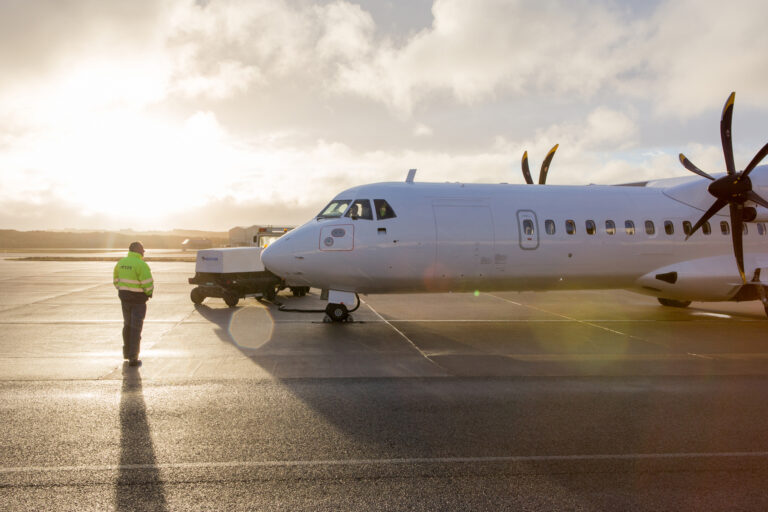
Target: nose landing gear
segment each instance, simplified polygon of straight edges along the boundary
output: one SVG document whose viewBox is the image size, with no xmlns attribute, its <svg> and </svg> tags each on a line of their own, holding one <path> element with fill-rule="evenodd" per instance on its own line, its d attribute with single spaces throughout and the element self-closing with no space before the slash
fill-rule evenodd
<svg viewBox="0 0 768 512">
<path fill-rule="evenodd" d="M 352 317 L 347 308 L 344 304 L 335 304 L 329 303 L 325 310 L 326 315 L 323 321 L 327 323 L 336 322 L 352 322 Z"/>
<path fill-rule="evenodd" d="M 326 314 L 323 321 L 327 323 L 336 322 L 353 322 L 352 317 L 349 313 L 356 311 L 360 305 L 360 300 L 356 293 L 350 292 L 343 292 L 330 290 L 328 294 L 328 304 L 325 310 Z M 356 304 L 353 309 L 348 309 L 347 304 L 353 304 L 356 300 Z"/>
</svg>

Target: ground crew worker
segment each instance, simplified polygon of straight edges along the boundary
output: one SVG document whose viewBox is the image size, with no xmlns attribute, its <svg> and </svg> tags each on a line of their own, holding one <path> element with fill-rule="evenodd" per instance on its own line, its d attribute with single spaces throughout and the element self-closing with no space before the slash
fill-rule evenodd
<svg viewBox="0 0 768 512">
<path fill-rule="evenodd" d="M 128 360 L 130 366 L 139 366 L 142 362 L 138 359 L 140 348 L 141 333 L 146 312 L 146 303 L 153 294 L 153 280 L 149 266 L 143 259 L 144 249 L 142 243 L 137 241 L 130 244 L 128 255 L 117 262 L 113 272 L 114 284 L 121 301 L 124 321 L 123 332 L 123 357 Z"/>
</svg>

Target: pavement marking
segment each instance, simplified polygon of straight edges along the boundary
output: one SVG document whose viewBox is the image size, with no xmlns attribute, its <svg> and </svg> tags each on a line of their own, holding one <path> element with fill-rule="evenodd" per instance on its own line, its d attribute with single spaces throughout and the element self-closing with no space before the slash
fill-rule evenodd
<svg viewBox="0 0 768 512">
<path fill-rule="evenodd" d="M 711 357 L 706 355 L 688 352 L 687 355 L 698 358 L 709 360 L 714 360 L 715 358 L 716 357 Z"/>
<path fill-rule="evenodd" d="M 642 338 L 600 325 L 593 321 L 581 320 L 558 313 L 548 311 L 538 307 L 520 303 L 492 294 L 485 294 L 497 299 L 519 306 L 531 309 L 548 314 L 554 315 L 570 321 L 596 328 L 615 334 L 642 342 L 659 346 L 669 349 L 672 349 L 668 344 L 661 342 L 653 341 Z"/>
<path fill-rule="evenodd" d="M 368 303 L 361 299 L 359 300 L 368 307 L 379 319 L 390 327 L 408 343 L 424 358 L 433 365 L 441 370 L 447 375 L 451 375 L 451 373 L 445 368 L 432 359 L 423 351 L 407 336 L 400 330 L 387 320 L 380 314 Z"/>
<path fill-rule="evenodd" d="M 420 319 L 398 319 L 393 321 L 400 323 L 561 323 L 584 322 L 621 323 L 680 323 L 685 322 L 692 323 L 697 321 L 681 319 L 677 320 L 663 319 L 585 319 L 581 320 L 564 317 L 560 319 L 511 319 L 507 318 L 503 319 L 436 319 L 432 318 Z M 732 319 L 729 323 L 735 322 L 758 323 L 764 322 L 763 320 L 739 319 Z M 386 320 L 369 320 L 360 320 L 359 323 L 376 322 L 382 322 Z M 295 323 L 295 320 L 278 320 L 275 322 L 280 322 Z M 540 310 L 540 311 L 555 315 L 556 313 Z M 303 323 L 318 323 L 315 321 L 306 321 Z M 530 307 L 520 304 L 518 304 L 525 307 Z"/>
<path fill-rule="evenodd" d="M 200 462 L 115 465 L 43 466 L 0 467 L 0 474 L 26 473 L 30 472 L 47 473 L 79 471 L 112 471 L 174 469 L 243 468 L 292 468 L 296 467 L 392 465 L 427 464 L 507 463 L 553 462 L 586 461 L 624 461 L 720 458 L 742 458 L 751 459 L 768 457 L 768 451 L 755 452 L 694 452 L 660 453 L 598 454 L 507 456 L 410 458 L 303 460 L 246 461 Z"/>
<path fill-rule="evenodd" d="M 90 285 L 80 288 L 69 290 L 64 293 L 57 294 L 22 304 L 15 305 L 7 311 L 11 311 L 33 305 L 38 305 L 47 301 L 90 290 L 95 290 L 93 289 L 104 287 L 106 284 L 103 282 L 96 285 Z"/>
</svg>

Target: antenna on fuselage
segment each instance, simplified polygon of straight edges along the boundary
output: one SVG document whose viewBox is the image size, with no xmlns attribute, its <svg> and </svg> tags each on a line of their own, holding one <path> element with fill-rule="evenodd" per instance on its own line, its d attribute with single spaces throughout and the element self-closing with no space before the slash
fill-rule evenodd
<svg viewBox="0 0 768 512">
<path fill-rule="evenodd" d="M 417 169 L 410 169 L 406 178 L 406 183 L 413 183 L 414 181 L 415 175 L 417 171 Z"/>
</svg>

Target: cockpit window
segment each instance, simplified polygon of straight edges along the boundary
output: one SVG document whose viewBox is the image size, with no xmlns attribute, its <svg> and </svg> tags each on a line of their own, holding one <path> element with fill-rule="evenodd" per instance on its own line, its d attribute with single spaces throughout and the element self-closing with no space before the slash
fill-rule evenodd
<svg viewBox="0 0 768 512">
<path fill-rule="evenodd" d="M 345 216 L 350 218 L 357 219 L 373 220 L 373 217 L 370 205 L 370 201 L 367 199 L 359 199 L 354 201 L 346 212 Z"/>
<path fill-rule="evenodd" d="M 377 215 L 378 220 L 382 220 L 397 217 L 394 211 L 391 207 L 386 200 L 380 199 L 374 199 L 374 204 Z"/>
<path fill-rule="evenodd" d="M 343 199 L 341 200 L 334 200 L 329 203 L 322 211 L 317 217 L 318 219 L 327 218 L 337 218 L 342 216 L 346 211 L 348 206 L 352 201 Z"/>
</svg>

